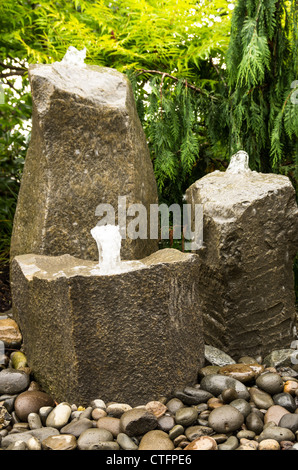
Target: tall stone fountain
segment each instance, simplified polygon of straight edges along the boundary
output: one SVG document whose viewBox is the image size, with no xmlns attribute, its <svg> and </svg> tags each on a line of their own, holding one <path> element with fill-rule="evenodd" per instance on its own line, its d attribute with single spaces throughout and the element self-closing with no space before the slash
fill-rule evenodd
<svg viewBox="0 0 298 470">
<path fill-rule="evenodd" d="M 83 259 L 97 259 L 97 249 L 90 236 L 90 228 L 99 223 L 98 205 L 109 204 L 115 209 L 115 220 L 108 223 L 119 223 L 118 199 L 120 195 L 127 205 L 142 204 L 149 211 L 150 204 L 157 204 L 157 188 L 147 142 L 137 112 L 130 82 L 124 75 L 113 69 L 85 64 L 82 52 L 70 47 L 62 61 L 51 64 L 37 64 L 29 66 L 29 76 L 33 101 L 32 134 L 21 183 L 11 242 L 11 257 L 26 253 L 33 253 L 53 256 L 67 253 Z M 121 259 L 139 259 L 152 253 L 158 249 L 158 239 L 133 239 L 126 237 L 121 246 Z"/>
</svg>

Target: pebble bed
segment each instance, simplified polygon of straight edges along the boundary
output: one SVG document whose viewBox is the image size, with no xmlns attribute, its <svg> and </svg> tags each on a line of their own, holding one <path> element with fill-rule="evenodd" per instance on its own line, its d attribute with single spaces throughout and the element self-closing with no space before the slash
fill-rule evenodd
<svg viewBox="0 0 298 470">
<path fill-rule="evenodd" d="M 20 343 L 18 348 L 7 349 L 1 358 L 0 385 L 0 450 L 98 450 L 121 451 L 148 450 L 175 451 L 210 450 L 298 450 L 298 369 L 295 349 L 285 349 L 274 351 L 264 358 L 244 356 L 236 360 L 212 346 L 205 345 L 205 364 L 198 374 L 198 382 L 175 391 L 169 396 L 146 402 L 142 406 L 134 407 L 127 403 L 109 402 L 105 402 L 99 397 L 90 402 L 89 406 L 64 402 L 58 403 L 38 385 L 31 373 Z"/>
</svg>

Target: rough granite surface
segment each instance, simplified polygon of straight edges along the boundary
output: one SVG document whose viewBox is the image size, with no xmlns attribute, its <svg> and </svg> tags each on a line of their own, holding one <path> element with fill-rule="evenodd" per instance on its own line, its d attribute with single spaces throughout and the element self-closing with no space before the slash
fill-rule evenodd
<svg viewBox="0 0 298 470">
<path fill-rule="evenodd" d="M 204 342 L 199 300 L 199 287 L 197 283 L 200 268 L 197 255 L 182 253 L 173 249 L 164 249 L 146 257 L 132 271 L 109 275 L 95 275 L 91 273 L 96 263 L 75 258 L 69 255 L 54 257 L 27 254 L 15 257 L 12 263 L 11 275 L 13 291 L 14 315 L 22 332 L 24 349 L 30 367 L 39 384 L 57 400 L 85 404 L 98 397 L 108 401 L 113 400 L 137 406 L 171 392 L 175 389 L 197 381 L 197 374 L 204 361 Z"/>
<path fill-rule="evenodd" d="M 17 205 L 11 242 L 11 258 L 19 254 L 33 253 L 54 256 L 68 254 L 84 259 L 97 260 L 97 247 L 89 231 L 101 220 L 95 213 L 99 204 L 110 204 L 115 212 L 116 224 L 118 220 L 118 196 L 126 197 L 126 209 L 133 204 L 143 204 L 149 213 L 149 205 L 157 203 L 157 188 L 147 142 L 137 113 L 131 85 L 124 75 L 113 69 L 95 66 L 76 67 L 57 63 L 30 65 L 29 72 L 33 103 L 33 125 L 31 141 L 26 158 Z M 122 243 L 121 259 L 142 259 L 158 249 L 158 240 L 140 239 L 131 240 L 128 236 Z M 135 216 L 127 216 L 127 225 Z"/>
<path fill-rule="evenodd" d="M 298 249 L 298 212 L 294 189 L 289 179 L 281 175 L 257 173 L 249 170 L 238 174 L 216 171 L 200 179 L 187 190 L 187 202 L 191 204 L 202 204 L 204 216 L 204 245 L 197 253 L 201 261 L 200 292 L 204 322 L 205 343 L 220 348 L 233 357 L 244 355 L 264 355 L 273 350 L 290 346 L 293 336 L 293 328 L 295 321 L 295 305 L 293 261 Z"/>
</svg>

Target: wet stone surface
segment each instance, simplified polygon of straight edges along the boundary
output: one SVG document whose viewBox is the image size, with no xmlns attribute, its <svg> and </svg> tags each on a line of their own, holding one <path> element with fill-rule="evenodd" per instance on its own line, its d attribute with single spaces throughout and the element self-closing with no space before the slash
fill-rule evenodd
<svg viewBox="0 0 298 470">
<path fill-rule="evenodd" d="M 277 364 L 266 365 L 260 357 L 230 358 L 219 350 L 212 349 L 212 361 L 216 360 L 221 366 L 210 365 L 210 348 L 206 353 L 204 366 L 198 372 L 198 381 L 179 390 L 174 390 L 171 396 L 162 396 L 135 407 L 128 403 L 114 401 L 112 396 L 109 402 L 98 397 L 85 406 L 78 403 L 58 402 L 36 383 L 20 345 L 19 354 L 14 357 L 5 350 L 6 360 L 0 373 L 0 450 L 101 450 L 120 451 L 155 450 L 188 452 L 198 450 L 222 451 L 227 450 L 298 450 L 298 366 L 280 366 L 280 356 L 277 351 L 269 357 L 277 358 Z"/>
</svg>

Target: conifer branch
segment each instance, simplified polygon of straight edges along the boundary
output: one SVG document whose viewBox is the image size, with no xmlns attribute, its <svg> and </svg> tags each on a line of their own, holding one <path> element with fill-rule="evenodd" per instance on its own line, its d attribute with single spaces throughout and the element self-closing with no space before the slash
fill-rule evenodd
<svg viewBox="0 0 298 470">
<path fill-rule="evenodd" d="M 223 83 L 226 89 L 228 90 L 228 86 L 223 76 L 220 72 L 218 67 L 217 66 L 213 61 L 211 57 L 210 59 L 210 63 L 211 65 L 215 70 L 219 77 Z"/>
<path fill-rule="evenodd" d="M 294 87 L 293 89 L 288 95 L 285 101 L 284 102 L 283 106 L 281 111 L 282 113 L 283 114 L 287 105 L 287 104 L 293 93 L 297 91 L 297 87 Z"/>
<path fill-rule="evenodd" d="M 22 76 L 24 75 L 26 71 L 24 70 L 25 71 L 19 70 L 13 70 L 13 71 L 6 73 L 0 73 L 0 78 L 5 78 L 15 76 Z"/>
<path fill-rule="evenodd" d="M 161 117 L 162 119 L 162 110 L 163 112 L 162 103 L 162 99 L 163 97 L 162 92 L 163 82 L 165 77 L 165 73 L 163 73 L 160 85 L 160 90 L 159 88 L 160 96 L 160 104 L 161 110 L 160 108 Z"/>
<path fill-rule="evenodd" d="M 137 72 L 138 72 L 136 76 L 138 76 L 144 74 L 158 74 L 163 76 L 163 77 L 162 81 L 166 76 L 174 81 L 178 82 L 179 80 L 178 78 L 168 73 L 163 72 L 156 70 L 150 70 L 142 69 L 138 69 Z M 189 84 L 186 80 L 185 85 L 189 88 L 201 94 L 205 95 L 204 91 L 200 88 L 195 86 L 196 85 Z"/>
</svg>

